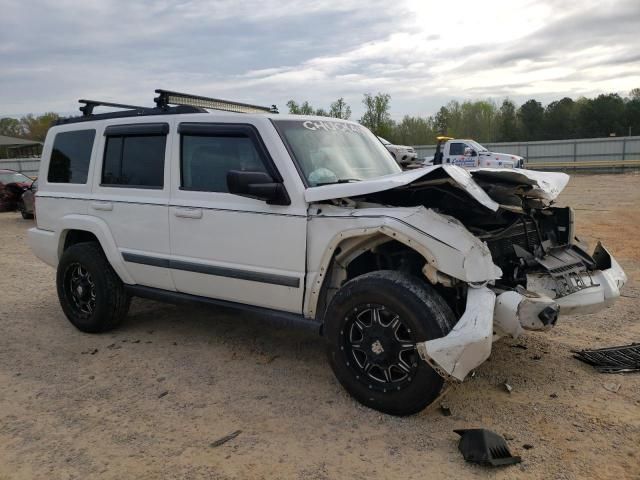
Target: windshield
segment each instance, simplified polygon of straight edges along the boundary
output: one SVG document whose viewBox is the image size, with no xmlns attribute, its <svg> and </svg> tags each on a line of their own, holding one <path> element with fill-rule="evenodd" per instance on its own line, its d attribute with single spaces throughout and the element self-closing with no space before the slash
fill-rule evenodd
<svg viewBox="0 0 640 480">
<path fill-rule="evenodd" d="M 0 183 L 4 184 L 17 183 L 30 183 L 31 179 L 23 174 L 16 172 L 12 172 L 10 173 L 0 173 Z"/>
<path fill-rule="evenodd" d="M 274 124 L 293 155 L 310 187 L 326 184 L 365 180 L 401 172 L 401 169 L 386 149 L 368 129 L 357 124 L 325 120 L 273 120 Z"/>
<path fill-rule="evenodd" d="M 476 142 L 472 140 L 470 140 L 466 142 L 466 143 L 477 152 L 484 152 L 488 151 L 485 147 Z"/>
</svg>

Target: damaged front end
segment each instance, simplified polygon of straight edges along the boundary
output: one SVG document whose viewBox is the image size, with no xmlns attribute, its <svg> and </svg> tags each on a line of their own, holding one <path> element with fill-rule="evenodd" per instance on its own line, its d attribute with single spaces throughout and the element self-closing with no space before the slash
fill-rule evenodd
<svg viewBox="0 0 640 480">
<path fill-rule="evenodd" d="M 463 380 L 468 373 L 487 359 L 491 351 L 491 342 L 505 335 L 517 337 L 525 330 L 546 330 L 554 326 L 560 314 L 592 313 L 611 305 L 620 294 L 620 289 L 627 281 L 626 275 L 606 248 L 599 243 L 593 253 L 589 254 L 586 247 L 575 235 L 573 210 L 551 206 L 568 181 L 568 176 L 560 173 L 533 172 L 525 170 L 479 169 L 467 172 L 455 167 L 445 166 L 430 169 L 421 176 L 402 186 L 362 195 L 361 199 L 378 204 L 406 207 L 420 205 L 460 223 L 488 247 L 494 263 L 502 272 L 502 276 L 492 282 L 468 283 L 463 313 L 455 327 L 447 336 L 418 344 L 419 355 L 444 376 Z M 430 280 L 438 277 L 432 273 Z"/>
</svg>

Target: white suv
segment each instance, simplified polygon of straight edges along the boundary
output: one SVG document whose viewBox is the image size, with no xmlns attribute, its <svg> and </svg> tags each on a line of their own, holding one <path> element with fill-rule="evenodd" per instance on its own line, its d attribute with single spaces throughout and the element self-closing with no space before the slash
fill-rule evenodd
<svg viewBox="0 0 640 480">
<path fill-rule="evenodd" d="M 613 303 L 626 279 L 623 270 L 600 244 L 591 256 L 573 234 L 573 210 L 550 206 L 569 179 L 565 174 L 493 169 L 464 170 L 447 164 L 403 172 L 372 133 L 357 123 L 320 117 L 280 115 L 258 107 L 161 91 L 155 108 L 128 107 L 116 113 L 92 114 L 99 102 L 84 101 L 84 116 L 63 120 L 50 129 L 44 144 L 37 197 L 37 226 L 29 231 L 29 243 L 37 256 L 57 269 L 57 292 L 64 313 L 75 326 L 86 333 L 111 330 L 126 316 L 132 295 L 170 301 L 196 301 L 247 309 L 320 330 L 327 340 L 329 362 L 339 381 L 360 403 L 398 416 L 418 412 L 437 397 L 445 379 L 460 380 L 490 356 L 492 341 L 506 335 L 516 337 L 526 330 L 547 330 L 555 324 L 558 313 L 594 312 Z"/>
</svg>

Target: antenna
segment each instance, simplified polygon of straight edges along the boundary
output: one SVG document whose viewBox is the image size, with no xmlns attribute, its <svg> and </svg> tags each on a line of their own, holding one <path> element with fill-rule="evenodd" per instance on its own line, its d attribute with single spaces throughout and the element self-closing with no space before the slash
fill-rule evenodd
<svg viewBox="0 0 640 480">
<path fill-rule="evenodd" d="M 178 105 L 189 106 L 240 113 L 278 113 L 277 107 L 274 105 L 267 107 L 201 96 L 160 89 L 154 90 L 159 95 L 154 100 L 158 108 L 165 109 L 170 105 Z"/>
</svg>

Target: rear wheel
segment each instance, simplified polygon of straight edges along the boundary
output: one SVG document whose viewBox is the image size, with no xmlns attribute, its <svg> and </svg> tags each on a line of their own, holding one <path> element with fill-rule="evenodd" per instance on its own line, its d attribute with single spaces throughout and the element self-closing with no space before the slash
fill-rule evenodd
<svg viewBox="0 0 640 480">
<path fill-rule="evenodd" d="M 356 400 L 369 407 L 392 415 L 409 415 L 419 412 L 436 399 L 444 383 L 443 379 L 425 362 L 421 360 L 416 349 L 416 343 L 445 336 L 455 324 L 455 318 L 449 306 L 429 284 L 418 278 L 395 271 L 377 271 L 357 277 L 343 286 L 332 299 L 325 317 L 325 327 L 327 332 L 329 361 L 336 377 L 344 387 Z"/>
<path fill-rule="evenodd" d="M 99 245 L 95 241 L 73 245 L 64 251 L 57 268 L 57 290 L 60 303 L 63 310 L 70 322 L 80 330 L 89 333 L 96 333 L 105 331 L 115 328 L 124 318 L 128 311 L 130 303 L 130 297 L 127 293 L 122 282 L 109 263 Z"/>
</svg>

